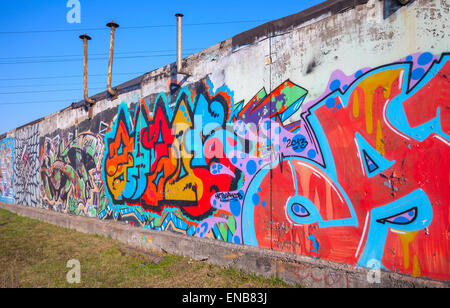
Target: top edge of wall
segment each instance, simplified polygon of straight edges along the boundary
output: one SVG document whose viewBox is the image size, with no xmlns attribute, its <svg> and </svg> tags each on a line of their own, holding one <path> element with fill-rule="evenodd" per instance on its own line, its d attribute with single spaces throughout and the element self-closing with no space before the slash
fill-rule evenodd
<svg viewBox="0 0 450 308">
<path fill-rule="evenodd" d="M 269 22 L 239 34 L 232 38 L 232 47 L 234 51 L 244 46 L 250 45 L 258 41 L 271 35 L 275 35 L 277 33 L 289 31 L 318 18 L 322 17 L 324 18 L 338 14 L 354 8 L 359 5 L 367 4 L 370 0 L 329 0 L 298 13 Z"/>
</svg>

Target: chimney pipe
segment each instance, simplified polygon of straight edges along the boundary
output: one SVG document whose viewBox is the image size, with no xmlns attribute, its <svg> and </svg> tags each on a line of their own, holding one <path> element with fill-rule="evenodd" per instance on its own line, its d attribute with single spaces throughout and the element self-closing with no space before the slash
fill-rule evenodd
<svg viewBox="0 0 450 308">
<path fill-rule="evenodd" d="M 109 22 L 106 26 L 111 28 L 110 43 L 109 58 L 108 71 L 107 86 L 107 90 L 111 97 L 115 97 L 117 94 L 115 90 L 111 88 L 112 76 L 113 57 L 114 47 L 114 39 L 115 29 L 119 27 L 119 25 L 113 21 Z"/>
<path fill-rule="evenodd" d="M 94 105 L 96 101 L 95 100 L 88 97 L 88 68 L 87 64 L 88 58 L 88 40 L 91 40 L 91 37 L 86 34 L 84 34 L 79 37 L 83 40 L 84 50 L 84 100 L 88 103 L 90 104 L 89 109 L 89 116 L 90 120 L 92 118 L 93 106 Z"/>
<path fill-rule="evenodd" d="M 182 74 L 189 75 L 188 73 L 184 72 L 183 73 L 182 66 L 182 19 L 184 15 L 179 13 L 174 15 L 177 17 L 177 72 L 178 74 Z"/>
</svg>

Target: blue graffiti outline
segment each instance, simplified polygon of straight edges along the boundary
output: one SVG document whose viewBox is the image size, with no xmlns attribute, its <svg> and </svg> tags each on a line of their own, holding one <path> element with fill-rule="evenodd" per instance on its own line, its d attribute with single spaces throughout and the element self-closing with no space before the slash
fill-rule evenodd
<svg viewBox="0 0 450 308">
<path fill-rule="evenodd" d="M 296 223 L 304 225 L 314 223 L 318 223 L 321 228 L 344 226 L 358 226 L 357 215 L 349 198 L 339 183 L 331 178 L 329 174 L 333 174 L 314 161 L 301 157 L 293 156 L 289 156 L 271 163 L 266 167 L 260 170 L 255 176 L 247 189 L 243 203 L 242 218 L 242 236 L 244 244 L 258 246 L 254 225 L 250 223 L 254 221 L 254 206 L 248 192 L 255 191 L 259 188 L 261 183 L 270 171 L 283 161 L 287 161 L 291 164 L 294 180 L 296 192 L 296 196 L 291 196 L 286 205 L 286 212 L 289 218 Z M 298 195 L 297 180 L 293 163 L 297 161 L 311 165 L 330 178 L 330 179 L 343 198 L 348 207 L 351 217 L 347 218 L 325 221 L 321 216 L 313 202 L 305 197 Z M 292 210 L 292 205 L 299 202 L 311 214 L 304 217 L 297 216 Z"/>
<path fill-rule="evenodd" d="M 6 148 L 10 147 L 11 153 L 11 183 L 12 185 L 10 194 L 12 195 L 8 197 L 0 196 L 0 201 L 8 203 L 14 203 L 14 162 L 14 138 L 10 137 L 8 137 L 1 140 L 0 141 L 0 148 L 2 147 Z M 4 184 L 3 181 L 0 185 L 1 185 L 3 189 Z M 1 169 L 3 173 L 3 165 Z"/>
<path fill-rule="evenodd" d="M 368 177 L 372 177 L 390 168 L 395 164 L 395 160 L 390 161 L 385 158 L 370 145 L 365 139 L 362 135 L 357 132 L 355 134 L 356 140 L 358 147 L 360 158 L 364 167 L 366 176 Z M 368 164 L 366 160 L 365 153 L 369 157 L 376 166 L 376 168 L 370 171 Z"/>
<path fill-rule="evenodd" d="M 372 209 L 370 215 L 369 231 L 367 237 L 365 247 L 357 263 L 358 267 L 366 267 L 375 260 L 382 268 L 386 268 L 382 264 L 382 260 L 384 253 L 385 243 L 390 229 L 402 231 L 419 231 L 429 226 L 433 218 L 433 210 L 430 202 L 425 192 L 421 189 L 417 189 L 401 198 L 382 206 Z M 400 224 L 387 221 L 387 219 L 413 209 L 416 209 L 414 219 L 407 223 Z"/>
<path fill-rule="evenodd" d="M 438 107 L 436 111 L 436 117 L 421 125 L 414 127 L 410 127 L 403 105 L 404 102 L 413 96 L 435 77 L 450 58 L 450 54 L 443 54 L 438 62 L 434 61 L 433 65 L 429 69 L 415 86 L 408 92 L 409 82 L 403 82 L 402 86 L 401 93 L 391 100 L 386 109 L 386 116 L 388 121 L 399 131 L 407 136 L 419 141 L 423 141 L 432 134 L 435 133 L 446 139 L 447 141 L 450 140 L 450 135 L 448 135 L 442 131 L 441 123 L 440 108 Z M 404 80 L 411 81 L 411 64 L 407 63 L 399 64 L 404 70 Z"/>
</svg>

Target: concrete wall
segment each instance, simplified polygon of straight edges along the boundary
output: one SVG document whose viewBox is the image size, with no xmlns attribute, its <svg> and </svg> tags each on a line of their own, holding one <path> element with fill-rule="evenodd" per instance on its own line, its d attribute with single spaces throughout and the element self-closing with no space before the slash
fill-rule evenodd
<svg viewBox="0 0 450 308">
<path fill-rule="evenodd" d="M 95 95 L 94 118 L 89 120 L 81 102 L 29 125 L 7 133 L 1 141 L 1 201 L 47 209 L 62 213 L 130 224 L 144 229 L 185 234 L 193 242 L 198 238 L 208 238 L 240 246 L 254 246 L 260 249 L 344 264 L 351 268 L 377 268 L 410 276 L 445 281 L 450 278 L 448 237 L 450 193 L 449 101 L 450 45 L 448 25 L 450 17 L 449 4 L 445 1 L 416 0 L 405 6 L 398 6 L 392 1 L 341 0 L 327 2 L 300 13 L 252 29 L 185 59 L 182 66 L 190 75 L 178 75 L 174 63 L 118 86 L 119 97 L 112 99 L 105 92 Z"/>
</svg>

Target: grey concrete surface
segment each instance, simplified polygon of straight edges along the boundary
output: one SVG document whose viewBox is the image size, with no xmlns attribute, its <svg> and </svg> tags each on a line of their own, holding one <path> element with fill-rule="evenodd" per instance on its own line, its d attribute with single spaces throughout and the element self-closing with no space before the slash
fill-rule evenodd
<svg viewBox="0 0 450 308">
<path fill-rule="evenodd" d="M 299 285 L 312 288 L 446 288 L 450 286 L 449 282 L 444 282 L 412 277 L 391 272 L 380 271 L 378 277 L 374 272 L 367 269 L 358 269 L 352 266 L 301 256 L 243 245 L 237 245 L 214 240 L 186 236 L 174 233 L 149 230 L 111 221 L 102 221 L 91 218 L 76 216 L 71 216 L 46 210 L 0 202 L 0 208 L 10 211 L 18 215 L 86 233 L 109 237 L 139 249 L 147 249 L 161 251 L 171 254 L 185 256 L 220 266 L 231 267 L 268 278 L 277 277 L 292 285 Z"/>
</svg>

